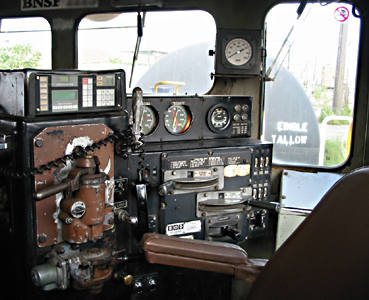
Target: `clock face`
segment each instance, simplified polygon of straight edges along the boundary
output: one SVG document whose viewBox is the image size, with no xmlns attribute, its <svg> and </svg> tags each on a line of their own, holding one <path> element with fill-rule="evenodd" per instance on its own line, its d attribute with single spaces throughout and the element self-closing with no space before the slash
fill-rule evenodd
<svg viewBox="0 0 369 300">
<path fill-rule="evenodd" d="M 231 64 L 235 66 L 239 66 L 243 65 L 247 63 L 251 60 L 253 54 L 253 50 L 251 45 L 246 39 L 242 38 L 234 38 L 227 43 L 225 49 L 224 48 L 225 53 L 225 57 L 227 61 Z"/>
</svg>

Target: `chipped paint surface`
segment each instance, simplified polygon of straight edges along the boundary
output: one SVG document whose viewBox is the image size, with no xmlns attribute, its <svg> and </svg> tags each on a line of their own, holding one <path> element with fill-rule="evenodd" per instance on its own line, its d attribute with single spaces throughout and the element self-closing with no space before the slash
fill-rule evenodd
<svg viewBox="0 0 369 300">
<path fill-rule="evenodd" d="M 72 153 L 74 149 L 78 146 L 87 147 L 87 146 L 91 146 L 94 142 L 89 136 L 82 136 L 80 137 L 76 137 L 71 140 L 67 145 L 65 150 L 65 154 L 68 155 Z"/>
<path fill-rule="evenodd" d="M 105 139 L 112 130 L 104 124 L 87 124 L 85 125 L 57 126 L 46 128 L 34 137 L 34 141 L 37 139 L 43 139 L 43 147 L 34 147 L 33 167 L 39 168 L 49 163 L 72 153 L 75 148 L 79 146 L 84 148 Z M 46 242 L 37 244 L 41 247 L 63 242 L 62 231 L 63 223 L 58 217 L 60 210 L 60 203 L 64 197 L 63 193 L 59 193 L 40 201 L 36 201 L 36 224 L 38 237 L 44 234 L 47 236 Z M 95 148 L 94 153 L 88 152 L 99 157 L 100 165 L 99 169 L 104 171 L 109 178 L 105 184 L 105 206 L 110 207 L 114 201 L 113 195 L 114 191 L 114 145 L 108 142 L 106 146 L 101 146 L 100 149 Z M 41 174 L 36 174 L 34 183 L 35 191 L 41 190 L 47 187 L 59 184 L 67 177 L 69 173 L 74 167 L 76 161 L 66 160 L 65 164 L 59 163 L 59 167 L 52 167 L 50 171 L 46 171 Z M 109 218 L 114 217 L 111 210 L 105 210 L 104 222 L 104 230 L 110 229 L 114 226 L 107 224 Z M 92 237 L 81 237 L 81 242 L 85 242 Z M 89 234 L 87 231 L 84 235 Z"/>
</svg>

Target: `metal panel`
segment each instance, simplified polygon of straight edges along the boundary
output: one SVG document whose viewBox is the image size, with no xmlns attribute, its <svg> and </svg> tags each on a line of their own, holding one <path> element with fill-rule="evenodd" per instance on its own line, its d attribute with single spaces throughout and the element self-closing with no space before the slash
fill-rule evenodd
<svg viewBox="0 0 369 300">
<path fill-rule="evenodd" d="M 281 196 L 280 202 L 282 207 L 278 217 L 278 222 L 276 242 L 276 249 L 280 247 L 283 243 L 293 232 L 314 208 L 325 194 L 343 175 L 334 173 L 308 173 L 286 170 L 282 173 L 281 188 Z"/>
</svg>

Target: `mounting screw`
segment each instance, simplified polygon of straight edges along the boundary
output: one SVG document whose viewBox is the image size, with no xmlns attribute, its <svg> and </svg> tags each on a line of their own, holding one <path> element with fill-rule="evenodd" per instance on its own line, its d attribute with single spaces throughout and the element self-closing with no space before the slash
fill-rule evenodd
<svg viewBox="0 0 369 300">
<path fill-rule="evenodd" d="M 35 140 L 35 146 L 38 147 L 42 147 L 43 145 L 43 139 L 39 138 Z"/>
<path fill-rule="evenodd" d="M 45 234 L 41 234 L 43 235 L 40 235 L 38 239 L 39 243 L 45 243 L 47 239 L 47 235 Z"/>
<path fill-rule="evenodd" d="M 142 293 L 143 291 L 143 286 L 142 282 L 138 281 L 137 280 L 134 284 L 134 290 L 138 293 Z"/>
</svg>

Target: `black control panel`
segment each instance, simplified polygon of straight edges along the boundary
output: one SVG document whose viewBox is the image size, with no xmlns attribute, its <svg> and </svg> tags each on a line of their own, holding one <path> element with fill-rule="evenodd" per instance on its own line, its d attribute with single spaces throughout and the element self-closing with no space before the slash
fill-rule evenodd
<svg viewBox="0 0 369 300">
<path fill-rule="evenodd" d="M 150 188 L 147 193 L 147 220 L 147 230 L 172 236 L 238 243 L 250 238 L 267 235 L 269 219 L 269 211 L 275 208 L 270 202 L 270 186 L 272 145 L 252 139 L 239 138 L 238 139 L 193 141 L 183 143 L 147 144 L 143 162 L 144 170 L 144 180 Z M 127 205 L 133 214 L 140 209 L 136 204 L 135 189 L 130 194 L 116 197 L 117 205 L 123 204 L 119 200 L 128 199 Z M 137 172 L 135 167 L 140 161 L 140 155 L 132 155 L 128 169 L 133 171 L 129 174 L 128 187 L 130 187 L 129 181 L 137 182 Z"/>
<path fill-rule="evenodd" d="M 158 97 L 148 97 L 144 96 L 143 105 L 141 108 L 141 120 L 140 124 L 144 137 L 144 142 L 160 142 L 186 140 L 196 140 L 220 138 L 251 137 L 251 123 L 252 97 L 244 96 L 198 96 Z"/>
<path fill-rule="evenodd" d="M 188 272 L 188 283 L 196 276 L 197 290 L 202 290 L 204 281 L 214 288 L 205 290 L 203 295 L 219 299 L 230 299 L 229 295 L 223 295 L 222 283 L 231 286 L 231 278 L 218 274 L 201 273 L 151 264 L 146 261 L 140 241 L 145 233 L 151 232 L 191 239 L 235 243 L 267 235 L 271 211 L 276 211 L 278 204 L 270 202 L 272 155 L 272 144 L 251 138 L 252 98 L 247 96 L 175 96 L 169 97 L 143 96 L 141 88 L 135 88 L 131 99 L 126 97 L 124 71 L 55 71 L 22 70 L 0 72 L 0 151 L 0 213 L 3 217 L 0 228 L 10 242 L 6 244 L 4 258 L 1 262 L 11 272 L 9 277 L 18 281 L 28 278 L 19 300 L 25 295 L 42 299 L 86 298 L 95 300 L 110 299 L 169 299 L 166 286 L 172 281 L 174 286 Z M 191 284 L 183 284 L 180 291 L 187 297 L 193 295 Z M 19 262 L 18 267 L 13 267 L 14 260 Z"/>
<path fill-rule="evenodd" d="M 0 101 L 1 105 L 7 114 L 17 116 L 32 117 L 44 115 L 99 112 L 121 110 L 126 108 L 125 83 L 125 73 L 121 71 L 68 71 L 26 70 L 19 70 L 15 71 L 4 71 L 0 73 L 0 90 L 4 91 L 4 96 Z"/>
</svg>

